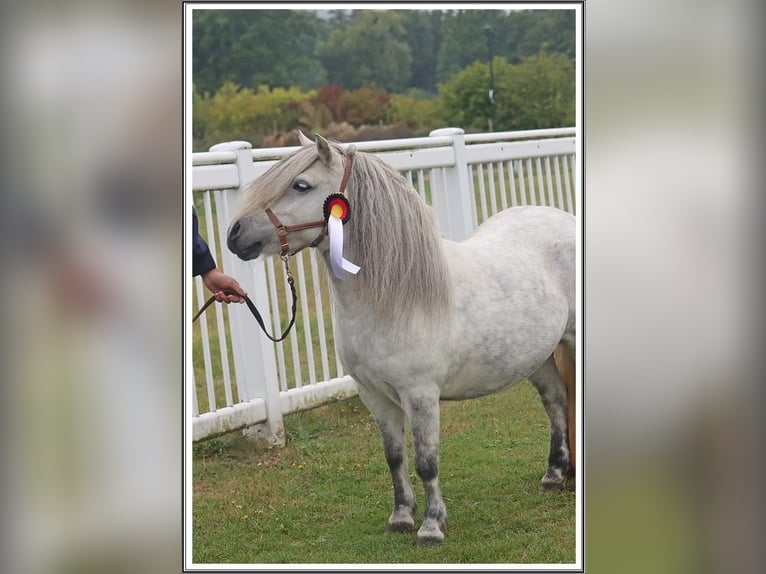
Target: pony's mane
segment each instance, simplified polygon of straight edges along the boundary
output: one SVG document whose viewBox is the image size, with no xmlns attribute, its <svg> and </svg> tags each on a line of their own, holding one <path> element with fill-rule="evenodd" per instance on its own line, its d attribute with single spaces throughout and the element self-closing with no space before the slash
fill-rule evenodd
<svg viewBox="0 0 766 574">
<path fill-rule="evenodd" d="M 451 293 L 447 264 L 442 251 L 440 238 L 433 212 L 402 175 L 376 156 L 357 151 L 354 156 L 347 192 L 351 210 L 351 219 L 347 225 L 349 236 L 346 244 L 349 259 L 362 267 L 353 283 L 357 296 L 364 300 L 380 319 L 400 322 L 416 315 L 436 319 L 445 313 L 450 303 Z"/>
</svg>

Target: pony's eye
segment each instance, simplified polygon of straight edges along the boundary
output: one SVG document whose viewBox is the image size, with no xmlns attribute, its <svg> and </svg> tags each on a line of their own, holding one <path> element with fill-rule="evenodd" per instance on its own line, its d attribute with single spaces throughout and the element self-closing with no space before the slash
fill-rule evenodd
<svg viewBox="0 0 766 574">
<path fill-rule="evenodd" d="M 296 191 L 303 193 L 307 192 L 311 189 L 311 185 L 304 180 L 300 179 L 294 181 L 292 188 Z"/>
</svg>

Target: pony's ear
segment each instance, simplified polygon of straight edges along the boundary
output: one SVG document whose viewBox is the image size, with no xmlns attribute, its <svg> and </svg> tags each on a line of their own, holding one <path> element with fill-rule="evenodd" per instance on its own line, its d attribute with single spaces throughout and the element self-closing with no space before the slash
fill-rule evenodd
<svg viewBox="0 0 766 574">
<path fill-rule="evenodd" d="M 314 142 L 310 139 L 299 129 L 298 132 L 298 136 L 300 144 L 300 145 L 305 147 L 308 146 L 314 145 Z"/>
<path fill-rule="evenodd" d="M 320 160 L 329 168 L 332 164 L 333 160 L 333 156 L 332 151 L 329 144 L 326 139 L 321 136 L 317 133 L 316 140 L 316 145 Z"/>
</svg>

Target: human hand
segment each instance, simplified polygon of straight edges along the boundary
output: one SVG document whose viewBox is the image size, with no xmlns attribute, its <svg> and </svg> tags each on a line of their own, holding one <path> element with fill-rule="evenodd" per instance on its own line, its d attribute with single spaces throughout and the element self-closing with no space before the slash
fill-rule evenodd
<svg viewBox="0 0 766 574">
<path fill-rule="evenodd" d="M 229 303 L 233 302 L 240 303 L 244 303 L 244 298 L 247 294 L 233 277 L 225 274 L 217 268 L 214 268 L 202 275 L 202 280 L 205 285 L 214 295 L 216 300 L 223 303 Z"/>
</svg>

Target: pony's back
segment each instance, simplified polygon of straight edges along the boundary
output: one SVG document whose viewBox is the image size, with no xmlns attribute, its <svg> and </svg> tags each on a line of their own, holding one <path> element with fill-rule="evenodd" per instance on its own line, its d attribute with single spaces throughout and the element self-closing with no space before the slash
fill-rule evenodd
<svg viewBox="0 0 766 574">
<path fill-rule="evenodd" d="M 487 219 L 466 241 L 474 243 L 480 243 L 486 241 L 496 242 L 501 238 L 514 241 L 515 246 L 519 246 L 562 241 L 575 241 L 575 217 L 571 214 L 556 208 L 544 206 L 523 206 L 506 209 Z"/>
</svg>

